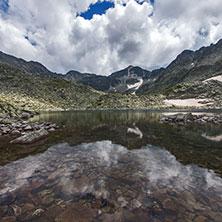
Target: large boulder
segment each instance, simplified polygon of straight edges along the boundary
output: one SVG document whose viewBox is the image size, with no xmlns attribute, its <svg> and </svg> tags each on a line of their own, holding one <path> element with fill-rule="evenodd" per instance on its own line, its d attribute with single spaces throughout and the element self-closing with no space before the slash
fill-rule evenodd
<svg viewBox="0 0 222 222">
<path fill-rule="evenodd" d="M 30 144 L 42 139 L 48 136 L 48 131 L 44 129 L 40 129 L 40 130 L 32 132 L 29 133 L 25 135 L 15 139 L 16 140 L 12 140 L 11 143 L 16 144 Z"/>
</svg>

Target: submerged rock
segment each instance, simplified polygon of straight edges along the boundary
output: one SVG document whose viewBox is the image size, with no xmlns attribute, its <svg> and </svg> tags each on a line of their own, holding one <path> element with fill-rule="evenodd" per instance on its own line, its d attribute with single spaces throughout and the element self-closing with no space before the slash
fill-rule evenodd
<svg viewBox="0 0 222 222">
<path fill-rule="evenodd" d="M 79 222 L 88 222 L 93 221 L 93 219 L 96 215 L 97 214 L 97 210 L 84 207 L 79 204 L 73 204 L 65 210 L 58 216 L 56 217 L 55 221 L 58 222 L 70 222 L 74 221 Z"/>
<path fill-rule="evenodd" d="M 14 216 L 10 216 L 8 217 L 4 217 L 2 220 L 2 222 L 16 222 L 16 217 Z"/>
<path fill-rule="evenodd" d="M 162 117 L 161 122 L 176 123 L 185 123 L 189 122 L 200 123 L 204 123 L 221 124 L 222 122 L 222 115 L 209 116 L 207 115 L 194 115 L 191 113 L 183 114 L 179 113 L 175 115 L 170 115 L 164 116 Z"/>
<path fill-rule="evenodd" d="M 4 206 L 0 206 L 0 218 L 4 216 L 6 215 L 4 214 L 6 214 L 8 210 L 8 206 L 6 205 Z"/>
<path fill-rule="evenodd" d="M 40 130 L 29 133 L 16 139 L 11 141 L 11 143 L 16 144 L 28 144 L 33 143 L 44 138 L 48 136 L 48 131 L 44 129 L 40 129 Z"/>
</svg>

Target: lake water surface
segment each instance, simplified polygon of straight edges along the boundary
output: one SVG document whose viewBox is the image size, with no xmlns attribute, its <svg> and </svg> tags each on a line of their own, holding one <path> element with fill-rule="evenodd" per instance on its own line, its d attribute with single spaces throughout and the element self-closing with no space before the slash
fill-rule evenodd
<svg viewBox="0 0 222 222">
<path fill-rule="evenodd" d="M 222 215 L 222 125 L 189 124 L 171 125 L 158 121 L 164 113 L 158 112 L 106 111 L 88 112 L 58 112 L 44 113 L 36 117 L 31 121 L 48 121 L 66 126 L 52 134 L 47 138 L 35 144 L 26 146 L 16 145 L 9 145 L 10 137 L 0 137 L 0 221 L 45 221 L 67 222 L 76 221 L 86 222 L 91 221 L 152 221 L 156 222 L 187 221 L 201 222 L 208 221 L 221 221 Z"/>
</svg>

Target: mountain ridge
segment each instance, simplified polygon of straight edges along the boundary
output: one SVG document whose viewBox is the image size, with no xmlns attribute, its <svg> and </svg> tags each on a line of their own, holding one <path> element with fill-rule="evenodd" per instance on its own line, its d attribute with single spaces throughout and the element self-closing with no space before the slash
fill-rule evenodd
<svg viewBox="0 0 222 222">
<path fill-rule="evenodd" d="M 0 62 L 21 70 L 29 74 L 37 74 L 41 75 L 48 76 L 54 73 L 53 72 L 49 71 L 45 66 L 40 63 L 36 61 L 27 61 L 21 58 L 18 58 L 12 55 L 7 54 L 1 51 L 0 52 Z M 56 74 L 55 72 L 54 74 Z"/>
<path fill-rule="evenodd" d="M 0 63 L 0 104 L 10 104 L 5 108 L 12 106 L 21 111 L 41 111 L 46 110 L 50 111 L 63 110 L 99 110 L 122 109 L 143 109 L 156 107 L 160 107 L 163 103 L 163 96 L 131 95 L 116 93 L 106 93 L 101 91 L 97 91 L 91 87 L 82 85 L 82 84 L 58 78 L 38 75 L 31 75 L 19 69 L 12 67 L 7 64 Z M 6 112 L 0 106 L 0 116 Z"/>
<path fill-rule="evenodd" d="M 184 83 L 196 81 L 203 81 L 208 78 L 218 75 L 222 72 L 222 39 L 216 43 L 206 47 L 202 47 L 195 51 L 189 50 L 185 50 L 176 57 L 176 59 L 171 62 L 160 74 L 157 80 L 151 83 L 145 84 L 139 89 L 137 93 L 139 94 L 160 92 L 179 83 Z"/>
<path fill-rule="evenodd" d="M 29 74 L 36 75 L 51 77 L 54 77 L 67 80 L 72 81 L 83 84 L 84 85 L 90 86 L 97 90 L 107 92 L 119 92 L 123 93 L 129 89 L 126 87 L 122 87 L 121 83 L 120 73 L 122 72 L 126 73 L 128 69 L 130 69 L 134 70 L 134 68 L 143 70 L 143 72 L 150 72 L 137 66 L 130 66 L 126 68 L 112 73 L 108 76 L 99 75 L 91 73 L 82 73 L 78 71 L 74 70 L 71 70 L 64 74 L 52 72 L 43 65 L 41 63 L 34 61 L 27 61 L 21 58 L 18 58 L 12 55 L 7 54 L 1 51 L 0 52 L 0 62 L 21 70 Z M 138 82 L 138 76 L 135 77 L 128 81 L 132 83 Z M 115 86 L 116 87 L 121 90 L 115 90 Z M 117 75 L 117 78 L 114 76 Z"/>
<path fill-rule="evenodd" d="M 34 75 L 38 75 L 46 77 L 51 77 L 71 81 L 92 87 L 96 90 L 110 93 L 120 92 L 118 93 L 135 94 L 156 94 L 160 93 L 164 94 L 164 92 L 178 84 L 186 83 L 201 82 L 209 78 L 213 77 L 222 73 L 222 39 L 215 44 L 211 44 L 210 46 L 205 46 L 195 51 L 189 50 L 184 50 L 166 67 L 157 69 L 150 71 L 143 69 L 140 67 L 131 65 L 124 69 L 112 73 L 108 76 L 98 75 L 91 73 L 83 73 L 73 70 L 71 70 L 65 74 L 61 74 L 52 72 L 39 62 L 31 61 L 28 62 L 22 59 L 0 52 L 0 62 L 21 70 L 28 74 Z"/>
</svg>

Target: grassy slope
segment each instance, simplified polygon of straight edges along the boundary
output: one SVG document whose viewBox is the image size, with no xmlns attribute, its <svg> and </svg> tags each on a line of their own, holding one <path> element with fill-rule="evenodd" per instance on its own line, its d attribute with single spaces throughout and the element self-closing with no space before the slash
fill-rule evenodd
<svg viewBox="0 0 222 222">
<path fill-rule="evenodd" d="M 89 87 L 64 80 L 53 78 L 43 77 L 36 75 L 30 75 L 19 70 L 3 64 L 0 64 L 0 101 L 5 101 L 20 109 L 29 110 L 58 110 L 73 109 L 71 110 L 80 109 L 144 109 L 156 106 L 161 106 L 163 98 L 159 96 L 145 96 L 114 94 L 109 94 L 97 91 Z"/>
<path fill-rule="evenodd" d="M 68 109 L 82 109 L 87 108 L 88 105 L 98 99 L 101 93 L 94 90 L 88 87 L 73 83 L 67 81 L 54 78 L 41 77 L 37 75 L 30 75 L 23 72 L 17 69 L 12 68 L 6 65 L 0 64 L 0 100 L 6 101 L 15 106 L 16 107 L 22 107 L 27 110 L 44 110 L 51 109 L 49 110 Z"/>
</svg>

